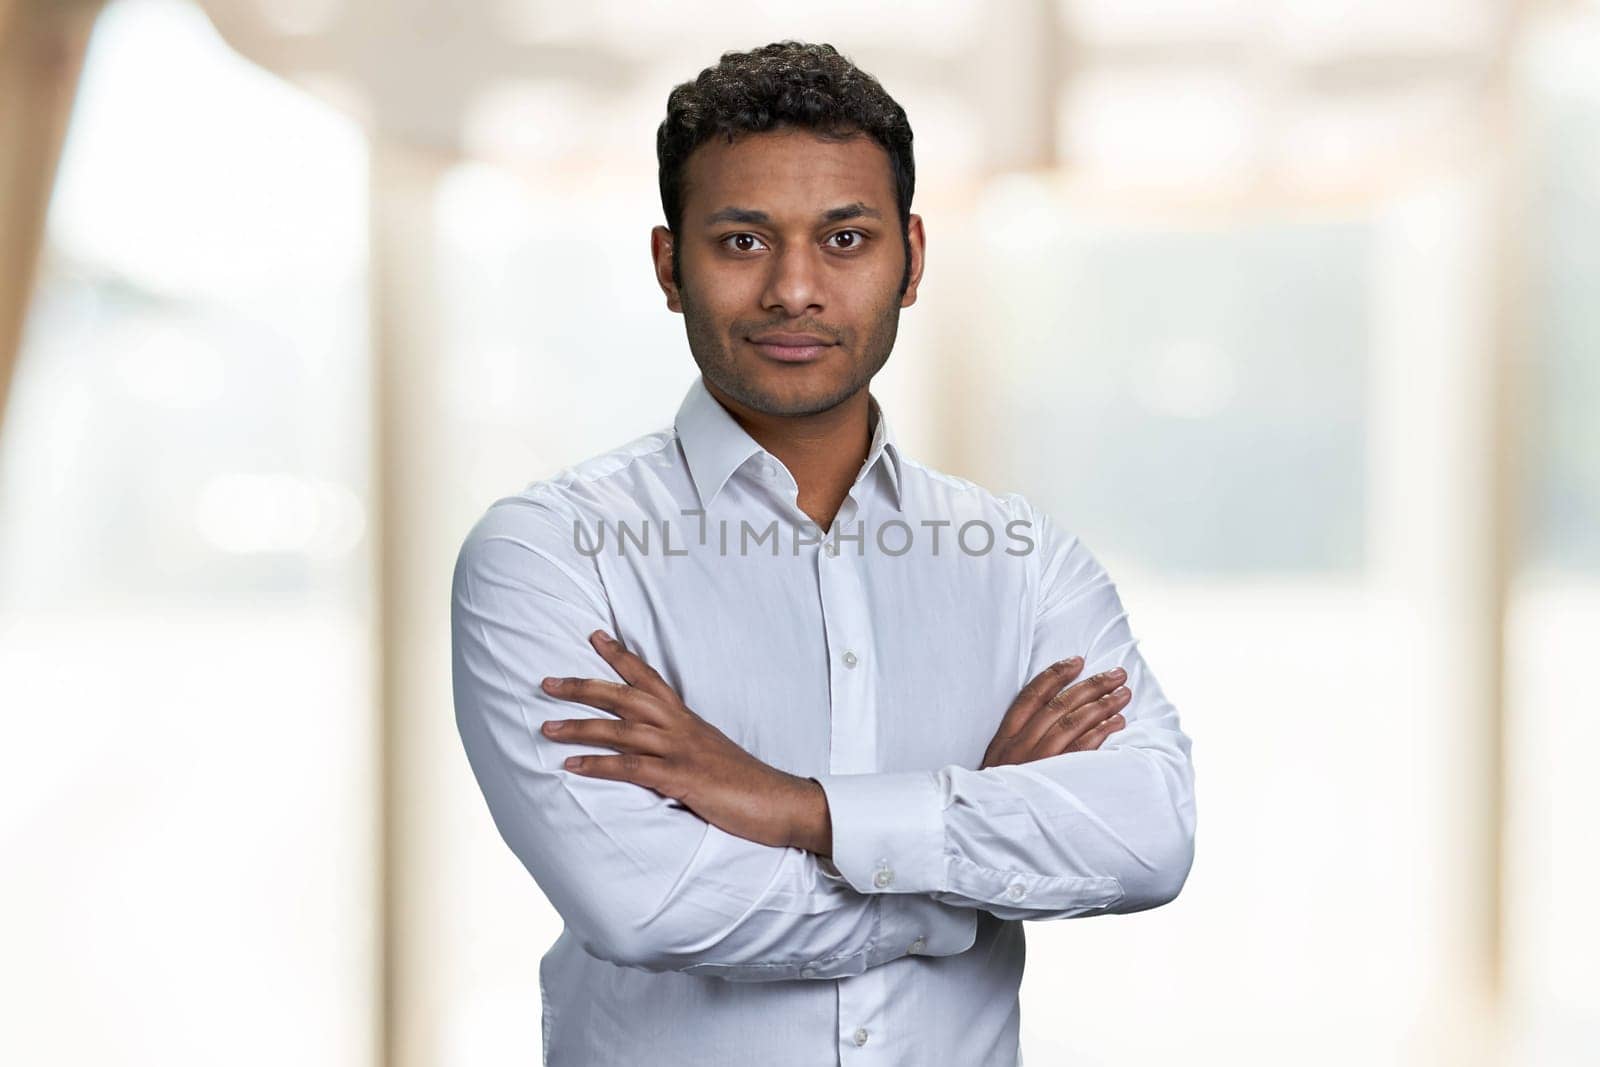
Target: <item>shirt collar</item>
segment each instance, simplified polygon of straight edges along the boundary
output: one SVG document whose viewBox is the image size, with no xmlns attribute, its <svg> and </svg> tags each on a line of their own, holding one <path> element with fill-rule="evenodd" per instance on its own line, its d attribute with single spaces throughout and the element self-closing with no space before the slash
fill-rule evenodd
<svg viewBox="0 0 1600 1067">
<path fill-rule="evenodd" d="M 685 455 L 702 507 L 708 507 L 731 476 L 754 454 L 765 451 L 706 388 L 702 374 L 697 376 L 689 387 L 674 420 L 674 426 Z M 869 410 L 876 415 L 874 430 L 863 470 L 869 471 L 882 455 L 895 509 L 903 511 L 899 446 L 878 399 L 869 392 Z"/>
</svg>

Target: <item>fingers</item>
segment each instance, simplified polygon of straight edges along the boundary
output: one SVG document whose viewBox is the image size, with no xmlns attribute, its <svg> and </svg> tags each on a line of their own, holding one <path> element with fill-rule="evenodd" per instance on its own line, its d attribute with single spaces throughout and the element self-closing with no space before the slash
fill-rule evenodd
<svg viewBox="0 0 1600 1067">
<path fill-rule="evenodd" d="M 626 649 L 623 645 L 603 630 L 597 630 L 590 634 L 590 642 L 596 650 L 618 673 L 628 684 L 662 699 L 675 702 L 679 699 L 678 695 L 659 673 L 639 656 Z"/>
<path fill-rule="evenodd" d="M 1056 716 L 1036 742 L 1039 758 L 1065 751 L 1081 751 L 1094 749 L 1104 738 L 1092 736 L 1114 716 L 1119 716 L 1118 726 L 1126 724 L 1119 714 L 1131 699 L 1131 691 L 1124 687 L 1119 687 L 1064 714 Z"/>
<path fill-rule="evenodd" d="M 1024 731 L 1034 713 L 1077 675 L 1083 664 L 1082 656 L 1074 656 L 1048 665 L 1024 686 L 1005 713 L 985 754 L 984 761 L 985 766 L 993 759 L 998 759 L 1011 740 Z"/>
<path fill-rule="evenodd" d="M 1124 703 L 1132 696 L 1127 690 L 1121 689 L 1101 700 L 1093 701 L 1066 715 L 1058 716 L 1042 736 L 1031 740 L 1015 739 L 1010 746 L 985 756 L 980 768 L 1009 764 L 1021 764 L 1071 751 L 1091 751 L 1099 748 L 1109 735 L 1126 727 L 1126 718 L 1120 711 L 1100 720 L 1107 700 Z"/>
<path fill-rule="evenodd" d="M 1043 740 L 1047 733 L 1066 732 L 1066 738 L 1052 738 L 1051 745 L 1069 743 L 1087 728 L 1097 724 L 1121 708 L 1131 694 L 1122 684 L 1126 678 L 1126 670 L 1117 666 L 1075 684 L 1045 704 L 1029 723 L 1021 735 L 1020 744 L 1030 751 Z"/>
<path fill-rule="evenodd" d="M 545 692 L 559 699 L 580 703 L 611 712 L 622 718 L 659 727 L 666 725 L 667 715 L 660 701 L 653 695 L 627 684 L 601 679 L 565 677 L 546 677 L 541 685 Z"/>
<path fill-rule="evenodd" d="M 581 776 L 631 782 L 654 790 L 664 781 L 662 761 L 651 757 L 628 753 L 614 756 L 603 756 L 589 755 L 570 757 L 563 763 L 565 769 Z"/>
<path fill-rule="evenodd" d="M 1099 748 L 1106 738 L 1127 724 L 1123 714 L 1117 713 L 1083 734 L 1064 751 L 1091 751 Z"/>
<path fill-rule="evenodd" d="M 662 755 L 666 750 L 667 707 L 679 704 L 676 692 L 641 658 L 632 653 L 602 629 L 589 634 L 591 645 L 625 681 L 620 683 L 602 679 L 545 677 L 542 688 L 554 696 L 612 712 L 617 718 L 590 717 L 547 721 L 540 727 L 545 736 L 564 742 L 609 747 L 627 754 Z"/>
<path fill-rule="evenodd" d="M 548 720 L 540 727 L 546 737 L 563 743 L 582 744 L 615 749 L 620 752 L 661 757 L 668 753 L 670 736 L 667 732 L 651 725 L 614 718 L 586 718 Z"/>
<path fill-rule="evenodd" d="M 622 717 L 659 726 L 665 726 L 668 709 L 682 707 L 678 694 L 647 662 L 627 649 L 603 630 L 595 630 L 589 636 L 590 644 L 624 680 L 620 683 L 602 679 L 576 678 L 545 678 L 542 684 L 545 691 L 562 699 L 575 701 L 613 712 Z"/>
<path fill-rule="evenodd" d="M 1023 687 L 1007 712 L 1008 717 L 1020 709 L 1032 710 L 1054 696 L 1060 689 L 1074 678 L 1083 665 L 1082 657 L 1076 655 L 1048 665 L 1037 674 Z"/>
<path fill-rule="evenodd" d="M 1123 687 L 1097 700 L 1092 701 L 1073 712 L 1060 717 L 1039 741 L 1040 758 L 1066 751 L 1088 751 L 1097 748 L 1109 734 L 1125 725 L 1125 717 L 1114 709 L 1125 705 L 1132 694 Z"/>
</svg>

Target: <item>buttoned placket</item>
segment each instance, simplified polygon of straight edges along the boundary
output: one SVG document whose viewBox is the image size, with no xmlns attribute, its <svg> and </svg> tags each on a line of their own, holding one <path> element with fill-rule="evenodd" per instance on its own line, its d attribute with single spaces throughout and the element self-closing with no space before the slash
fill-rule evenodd
<svg viewBox="0 0 1600 1067">
<path fill-rule="evenodd" d="M 821 541 L 804 549 L 817 577 L 829 666 L 830 728 L 829 768 L 831 773 L 870 773 L 879 770 L 877 750 L 877 715 L 867 601 L 860 568 L 866 564 L 865 541 L 859 553 L 838 546 L 837 533 L 854 524 L 860 512 L 855 493 L 867 491 L 865 478 L 859 477 Z M 881 1059 L 884 1046 L 884 1009 L 888 1001 L 887 977 L 882 966 L 834 982 L 842 1064 L 870 1064 Z M 758 467 L 761 477 L 776 488 L 781 507 L 797 521 L 811 521 L 798 506 L 798 490 L 775 457 L 763 456 Z M 893 871 L 885 865 L 874 875 L 879 888 L 888 888 Z M 919 952 L 927 942 L 920 936 L 907 948 L 910 955 Z M 802 978 L 814 977 L 817 969 L 809 964 L 799 971 Z"/>
<path fill-rule="evenodd" d="M 827 551 L 844 524 L 853 525 L 859 510 L 853 492 L 844 502 L 824 543 L 813 548 L 829 663 L 830 721 L 830 773 L 870 773 L 879 770 L 876 696 L 873 679 L 876 675 L 866 595 L 861 570 L 868 558 L 848 547 Z M 885 968 L 879 967 L 836 981 L 841 1063 L 868 1064 L 880 1059 L 877 1050 L 884 1047 L 884 1007 L 888 1001 Z"/>
</svg>

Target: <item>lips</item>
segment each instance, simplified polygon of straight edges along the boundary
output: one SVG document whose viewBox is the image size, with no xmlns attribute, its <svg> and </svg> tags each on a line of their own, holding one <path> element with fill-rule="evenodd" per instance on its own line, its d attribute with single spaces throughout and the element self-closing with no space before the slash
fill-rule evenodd
<svg viewBox="0 0 1600 1067">
<path fill-rule="evenodd" d="M 764 355 L 778 362 L 793 363 L 809 362 L 820 358 L 833 343 L 814 335 L 771 333 L 751 339 L 751 343 Z"/>
</svg>

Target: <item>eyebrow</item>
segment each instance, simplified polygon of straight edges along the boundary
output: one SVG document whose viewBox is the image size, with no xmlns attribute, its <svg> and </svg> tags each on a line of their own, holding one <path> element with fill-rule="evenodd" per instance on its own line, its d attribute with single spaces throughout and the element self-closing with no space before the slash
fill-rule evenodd
<svg viewBox="0 0 1600 1067">
<path fill-rule="evenodd" d="M 723 222 L 731 222 L 756 225 L 766 225 L 771 223 L 771 217 L 764 211 L 729 206 L 722 208 L 706 218 L 705 225 L 710 226 Z M 856 218 L 867 217 L 881 220 L 882 216 L 880 212 L 859 202 L 831 208 L 819 213 L 818 222 L 824 224 Z"/>
</svg>

